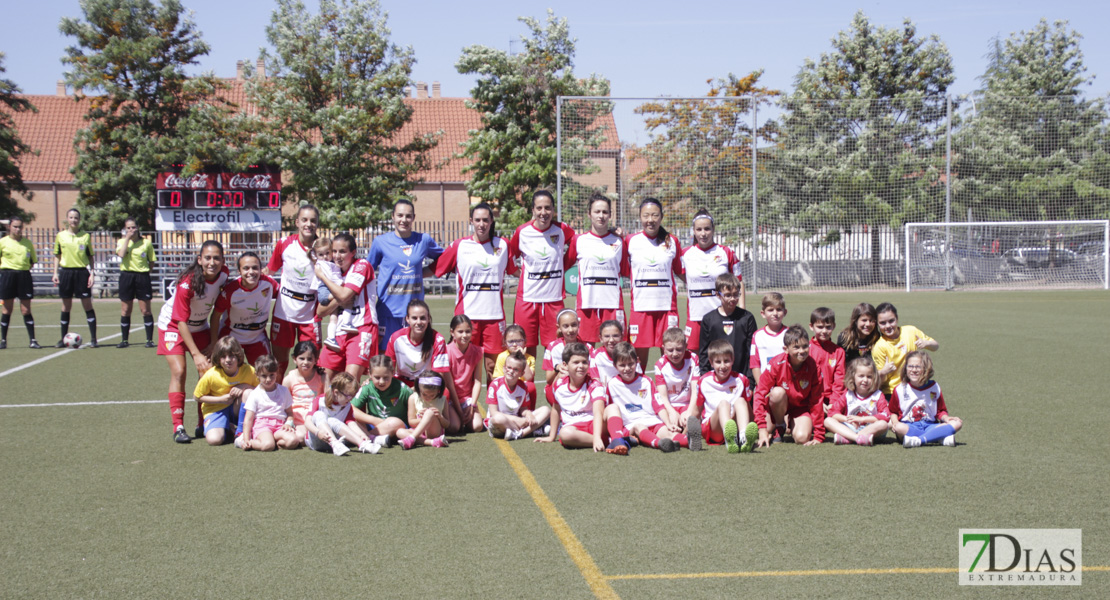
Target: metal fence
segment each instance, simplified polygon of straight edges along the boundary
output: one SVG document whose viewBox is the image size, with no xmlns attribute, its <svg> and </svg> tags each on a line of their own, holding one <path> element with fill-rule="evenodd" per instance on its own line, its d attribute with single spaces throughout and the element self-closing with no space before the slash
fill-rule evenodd
<svg viewBox="0 0 1110 600">
<path fill-rule="evenodd" d="M 719 242 L 733 247 L 743 259 L 749 289 L 905 287 L 905 223 L 1081 220 L 1110 219 L 1110 117 L 1105 100 L 1076 97 L 1012 98 L 978 94 L 974 96 L 909 96 L 889 99 L 800 101 L 765 97 L 627 98 L 561 97 L 558 102 L 558 200 L 561 217 L 577 228 L 588 227 L 586 199 L 599 190 L 614 200 L 614 223 L 628 232 L 640 230 L 637 209 L 643 198 L 654 197 L 664 204 L 664 225 L 684 243 L 691 242 L 691 220 L 701 207 L 713 214 Z M 1001 263 L 1006 252 L 1019 247 L 1050 247 L 1053 239 L 1003 239 L 983 260 Z M 1040 279 L 1018 281 L 1016 287 L 1037 286 Z M 1076 272 L 1076 284 L 1087 281 Z"/>
</svg>

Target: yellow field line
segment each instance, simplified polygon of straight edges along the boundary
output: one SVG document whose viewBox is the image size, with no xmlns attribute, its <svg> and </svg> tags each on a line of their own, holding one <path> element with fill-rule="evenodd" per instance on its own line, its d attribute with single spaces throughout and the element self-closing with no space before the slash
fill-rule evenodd
<svg viewBox="0 0 1110 600">
<path fill-rule="evenodd" d="M 581 543 L 515 451 L 511 448 L 510 444 L 502 439 L 495 439 L 496 445 L 512 468 L 527 491 L 562 544 L 567 553 L 576 565 L 592 591 L 597 598 L 619 600 L 619 597 L 609 584 L 589 553 Z M 485 412 L 479 403 L 478 408 L 484 418 Z"/>
<path fill-rule="evenodd" d="M 652 580 L 685 579 L 765 577 L 829 576 L 848 575 L 928 574 L 943 574 L 959 572 L 958 568 L 934 567 L 930 568 L 853 569 L 815 570 L 767 571 L 755 571 L 723 573 L 688 573 L 666 574 L 638 574 L 612 575 L 604 577 L 609 581 L 628 580 Z M 1110 566 L 1083 566 L 1083 571 L 1110 571 Z"/>
</svg>

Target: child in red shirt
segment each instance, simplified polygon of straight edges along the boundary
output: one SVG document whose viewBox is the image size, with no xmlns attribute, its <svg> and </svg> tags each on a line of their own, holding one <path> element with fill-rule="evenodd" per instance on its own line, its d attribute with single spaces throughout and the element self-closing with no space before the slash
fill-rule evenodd
<svg viewBox="0 0 1110 600">
<path fill-rule="evenodd" d="M 785 419 L 788 415 L 793 422 L 792 435 L 795 443 L 811 446 L 824 442 L 824 411 L 822 401 L 824 394 L 822 380 L 815 361 L 809 355 L 809 336 L 801 325 L 795 324 L 786 330 L 784 337 L 784 353 L 771 360 L 766 370 L 761 374 L 754 398 L 755 421 L 759 428 L 758 447 L 768 447 L 772 440 L 766 429 L 774 427 L 774 440 L 780 440 L 786 429 Z"/>
<path fill-rule="evenodd" d="M 810 326 L 813 336 L 810 342 L 810 355 L 814 360 L 822 377 L 824 389 L 823 402 L 826 414 L 831 403 L 844 397 L 845 391 L 845 350 L 832 339 L 836 324 L 834 311 L 826 307 L 819 307 L 812 312 Z"/>
</svg>

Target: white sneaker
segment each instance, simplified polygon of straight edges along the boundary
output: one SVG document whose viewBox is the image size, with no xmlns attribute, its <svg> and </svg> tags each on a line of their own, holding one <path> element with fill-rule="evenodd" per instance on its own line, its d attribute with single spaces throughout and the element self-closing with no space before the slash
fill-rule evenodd
<svg viewBox="0 0 1110 600">
<path fill-rule="evenodd" d="M 393 446 L 390 435 L 378 435 L 373 438 L 372 442 L 378 445 L 383 448 L 389 448 Z"/>
<path fill-rule="evenodd" d="M 349 453 L 350 449 L 342 442 L 337 440 L 331 443 L 331 445 L 333 452 L 336 456 L 343 456 Z"/>
<path fill-rule="evenodd" d="M 235 448 L 239 449 L 243 449 L 242 448 L 243 435 L 239 435 L 241 436 L 236 437 L 233 444 Z"/>
<path fill-rule="evenodd" d="M 908 435 L 904 437 L 903 444 L 904 448 L 911 448 L 920 447 L 922 444 L 922 438 L 914 436 L 908 436 Z"/>
<path fill-rule="evenodd" d="M 374 454 L 378 454 L 381 449 L 380 445 L 367 440 L 362 442 L 359 446 L 359 450 L 363 453 Z"/>
<path fill-rule="evenodd" d="M 942 441 L 942 445 L 948 447 L 955 447 L 956 445 L 954 438 L 954 435 L 950 435 L 945 437 Z"/>
<path fill-rule="evenodd" d="M 521 430 L 507 429 L 505 433 L 505 441 L 511 441 L 520 439 L 521 435 Z"/>
<path fill-rule="evenodd" d="M 332 350 L 337 352 L 341 351 L 341 349 L 337 342 L 335 337 L 331 337 L 324 340 L 323 343 L 324 346 Z"/>
</svg>

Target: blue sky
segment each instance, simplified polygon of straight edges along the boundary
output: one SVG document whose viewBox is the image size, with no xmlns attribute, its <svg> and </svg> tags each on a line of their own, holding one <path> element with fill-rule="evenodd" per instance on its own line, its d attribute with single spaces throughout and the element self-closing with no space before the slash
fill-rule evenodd
<svg viewBox="0 0 1110 600">
<path fill-rule="evenodd" d="M 897 28 L 906 16 L 914 21 L 921 35 L 937 34 L 952 54 L 957 78 L 952 92 L 965 93 L 976 89 L 991 38 L 1030 28 L 1041 18 L 1066 20 L 1084 36 L 1082 43 L 1088 75 L 1096 76 L 1087 93 L 1104 96 L 1110 89 L 1110 41 L 1103 35 L 1110 25 L 1110 9 L 1102 2 L 1072 0 L 987 2 L 941 0 L 930 2 L 756 2 L 712 0 L 617 2 L 499 0 L 468 2 L 382 0 L 396 44 L 413 46 L 417 60 L 413 80 L 441 82 L 443 96 L 466 96 L 474 83 L 471 77 L 459 75 L 453 67 L 465 45 L 479 44 L 506 49 L 526 31 L 515 18 L 524 14 L 543 19 L 548 7 L 569 20 L 572 33 L 578 40 L 575 69 L 578 74 L 598 73 L 611 79 L 613 95 L 642 97 L 700 95 L 707 90 L 705 79 L 764 68 L 763 84 L 787 91 L 804 59 L 829 50 L 831 37 L 848 25 L 855 11 L 862 9 L 875 24 Z M 5 34 L 0 40 L 0 51 L 6 53 L 7 76 L 29 94 L 53 94 L 64 69 L 59 60 L 70 41 L 57 31 L 61 17 L 81 15 L 77 0 L 5 1 Z M 199 68 L 223 77 L 234 77 L 236 59 L 256 59 L 275 3 L 269 0 L 184 0 L 212 49 Z"/>
</svg>

